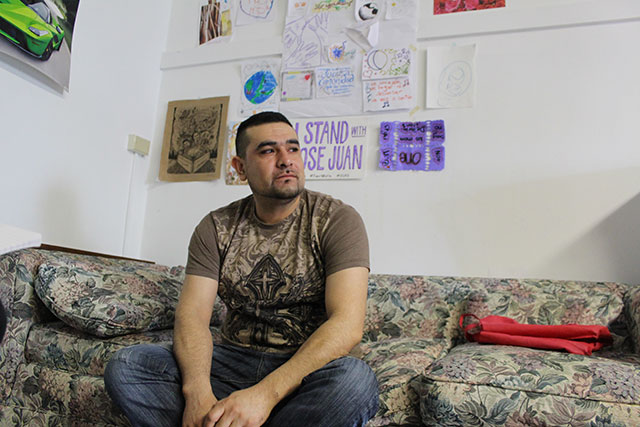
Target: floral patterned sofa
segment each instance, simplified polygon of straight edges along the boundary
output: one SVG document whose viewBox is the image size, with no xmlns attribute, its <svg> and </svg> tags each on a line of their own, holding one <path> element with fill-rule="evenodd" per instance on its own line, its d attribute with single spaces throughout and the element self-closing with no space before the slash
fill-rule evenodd
<svg viewBox="0 0 640 427">
<path fill-rule="evenodd" d="M 379 379 L 381 409 L 368 426 L 409 425 L 465 426 L 470 425 L 570 425 L 607 426 L 640 425 L 640 288 L 613 283 L 382 275 L 370 275 L 368 309 L 363 341 L 351 353 L 369 363 Z M 184 272 L 181 267 L 170 268 L 146 263 L 31 249 L 0 256 L 0 300 L 9 314 L 8 330 L 0 348 L 0 425 L 73 426 L 129 425 L 108 397 L 102 379 L 105 364 L 116 350 L 138 342 L 171 344 L 173 314 Z M 613 346 L 587 356 L 524 348 L 466 343 L 457 322 L 463 312 L 483 317 L 492 313 L 510 317 L 520 322 L 546 324 L 576 323 L 608 325 L 615 338 Z M 211 326 L 214 342 L 220 339 L 218 327 L 225 313 L 224 305 L 215 306 Z"/>
</svg>

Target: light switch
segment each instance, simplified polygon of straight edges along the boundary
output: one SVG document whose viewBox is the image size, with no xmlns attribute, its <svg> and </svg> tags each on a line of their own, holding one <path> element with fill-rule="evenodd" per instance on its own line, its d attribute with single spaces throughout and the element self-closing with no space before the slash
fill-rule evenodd
<svg viewBox="0 0 640 427">
<path fill-rule="evenodd" d="M 135 135 L 128 135 L 128 150 L 142 155 L 148 155 L 150 146 L 150 141 L 139 136 Z"/>
</svg>

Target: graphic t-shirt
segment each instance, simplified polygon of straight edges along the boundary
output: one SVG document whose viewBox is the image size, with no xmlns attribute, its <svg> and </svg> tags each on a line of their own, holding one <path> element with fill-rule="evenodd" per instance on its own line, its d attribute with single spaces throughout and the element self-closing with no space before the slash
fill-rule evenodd
<svg viewBox="0 0 640 427">
<path fill-rule="evenodd" d="M 218 293 L 227 306 L 228 311 L 222 330 L 223 338 L 232 344 L 269 352 L 294 352 L 326 320 L 325 297 L 325 278 L 333 273 L 352 267 L 369 267 L 369 247 L 364 224 L 358 213 L 350 206 L 330 196 L 304 189 L 297 209 L 280 223 L 269 225 L 262 223 L 256 216 L 253 196 L 249 196 L 208 214 L 195 229 L 189 247 L 189 256 L 186 269 L 187 274 L 209 277 L 218 281 Z"/>
</svg>

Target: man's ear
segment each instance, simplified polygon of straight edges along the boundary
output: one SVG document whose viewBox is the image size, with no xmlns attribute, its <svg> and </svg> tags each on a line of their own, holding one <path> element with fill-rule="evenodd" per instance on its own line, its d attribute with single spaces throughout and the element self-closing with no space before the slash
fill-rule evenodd
<svg viewBox="0 0 640 427">
<path fill-rule="evenodd" d="M 245 164 L 244 160 L 240 157 L 238 156 L 234 156 L 231 161 L 232 165 L 236 171 L 241 180 L 246 180 L 246 173 Z"/>
</svg>

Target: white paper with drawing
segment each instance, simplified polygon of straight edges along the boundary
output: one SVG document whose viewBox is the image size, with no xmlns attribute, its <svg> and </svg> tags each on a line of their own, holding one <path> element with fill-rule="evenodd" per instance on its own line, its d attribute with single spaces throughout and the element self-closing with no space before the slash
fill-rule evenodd
<svg viewBox="0 0 640 427">
<path fill-rule="evenodd" d="M 274 7 L 275 9 L 275 0 L 239 0 L 236 20 L 236 24 L 239 26 L 273 21 L 275 14 Z"/>
<path fill-rule="evenodd" d="M 456 108 L 473 107 L 475 102 L 476 70 L 475 64 L 476 46 L 475 45 L 444 47 L 432 47 L 427 49 L 426 103 L 426 108 Z"/>
</svg>

